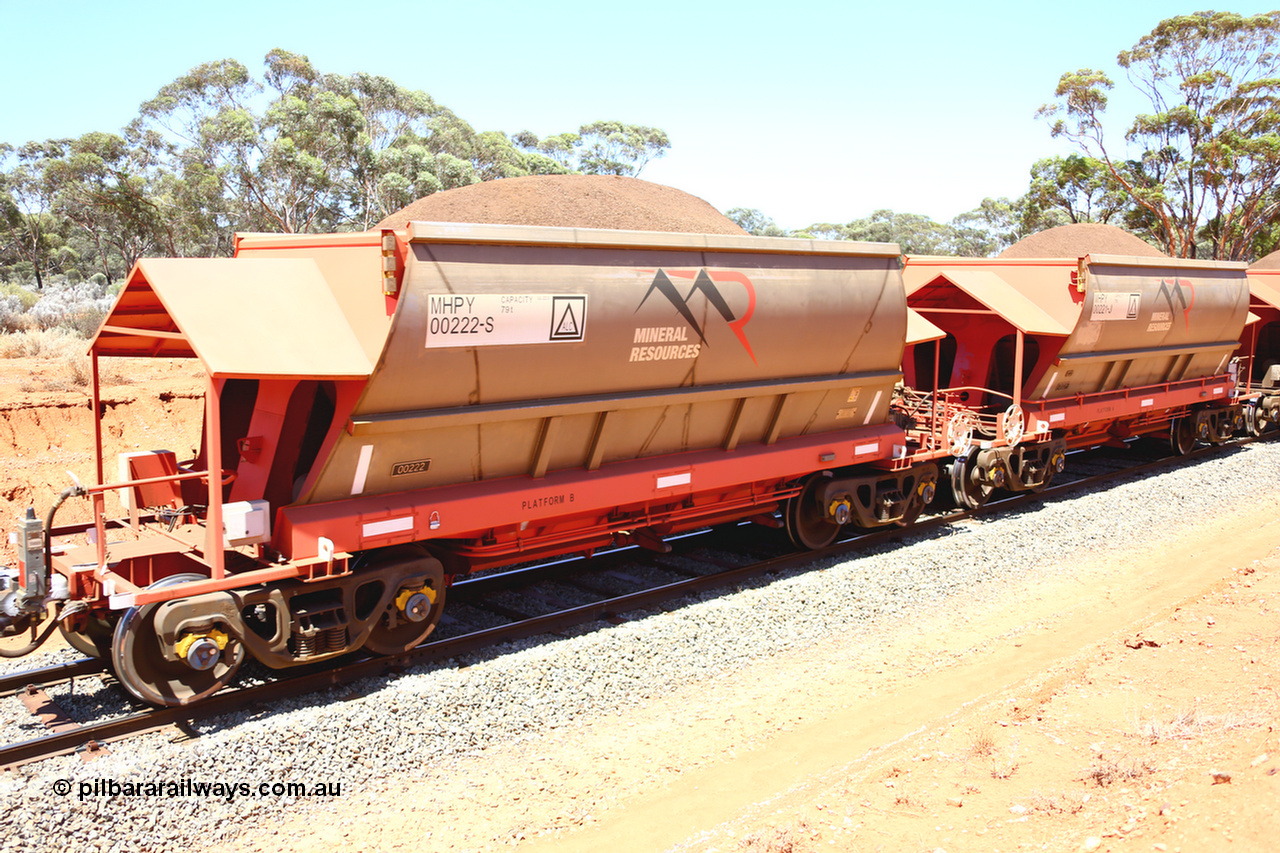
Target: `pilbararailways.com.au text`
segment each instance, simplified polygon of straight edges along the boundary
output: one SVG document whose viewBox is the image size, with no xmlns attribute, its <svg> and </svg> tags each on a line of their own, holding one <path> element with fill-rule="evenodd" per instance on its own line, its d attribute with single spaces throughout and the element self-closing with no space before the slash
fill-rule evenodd
<svg viewBox="0 0 1280 853">
<path fill-rule="evenodd" d="M 80 801 L 92 798 L 152 797 L 171 798 L 221 798 L 230 803 L 237 798 L 260 797 L 341 797 L 341 783 L 325 781 L 309 782 L 209 782 L 186 778 L 178 780 L 122 781 L 100 778 L 75 782 L 69 779 L 58 779 L 53 784 L 54 792 L 61 797 L 75 793 Z"/>
</svg>

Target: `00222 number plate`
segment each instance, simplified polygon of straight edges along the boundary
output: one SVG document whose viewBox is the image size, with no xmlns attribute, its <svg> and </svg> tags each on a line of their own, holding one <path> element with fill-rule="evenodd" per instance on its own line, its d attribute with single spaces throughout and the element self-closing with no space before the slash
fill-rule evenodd
<svg viewBox="0 0 1280 853">
<path fill-rule="evenodd" d="M 394 463 L 391 469 L 391 476 L 394 477 L 412 474 L 423 473 L 429 470 L 431 459 L 423 459 L 419 460 Z"/>
</svg>

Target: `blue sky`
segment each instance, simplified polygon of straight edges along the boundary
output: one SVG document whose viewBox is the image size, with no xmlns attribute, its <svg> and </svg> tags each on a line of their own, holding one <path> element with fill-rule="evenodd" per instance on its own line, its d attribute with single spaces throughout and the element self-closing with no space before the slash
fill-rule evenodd
<svg viewBox="0 0 1280 853">
<path fill-rule="evenodd" d="M 1118 82 L 1109 114 L 1117 147 L 1128 119 L 1140 107 L 1114 60 L 1163 18 L 1196 10 L 1201 3 L 1083 0 L 1071 3 L 811 2 L 801 4 L 656 0 L 646 3 L 515 3 L 496 0 L 372 4 L 227 0 L 213 3 L 0 0 L 5 47 L 0 56 L 0 141 L 17 144 L 30 140 L 120 129 L 159 88 L 202 62 L 233 57 L 260 77 L 264 55 L 275 46 L 307 55 L 322 72 L 367 71 L 426 92 L 480 130 L 563 132 L 601 118 L 664 128 L 673 142 L 666 157 L 647 166 L 640 177 L 697 194 L 718 208 L 755 207 L 790 229 L 821 221 L 844 223 L 883 207 L 947 220 L 992 196 L 1021 196 L 1036 158 L 1071 152 L 1034 113 L 1051 98 L 1060 74 L 1083 67 L 1102 68 Z"/>
</svg>

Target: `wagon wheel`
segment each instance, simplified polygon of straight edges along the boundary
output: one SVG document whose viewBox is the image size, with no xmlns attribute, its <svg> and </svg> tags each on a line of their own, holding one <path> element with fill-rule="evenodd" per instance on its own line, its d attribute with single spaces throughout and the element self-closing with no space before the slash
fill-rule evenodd
<svg viewBox="0 0 1280 853">
<path fill-rule="evenodd" d="M 1175 419 L 1171 424 L 1169 441 L 1172 451 L 1179 456 L 1186 455 L 1194 449 L 1196 442 L 1195 427 L 1193 419 L 1185 417 Z"/>
<path fill-rule="evenodd" d="M 411 547 L 394 551 L 382 561 L 408 558 L 422 564 L 413 571 L 413 581 L 400 584 L 395 596 L 383 612 L 378 616 L 376 624 L 362 645 L 374 654 L 389 655 L 405 652 L 422 643 L 433 631 L 438 623 L 445 602 L 445 581 L 443 568 L 437 560 L 422 561 L 429 554 L 421 548 Z"/>
<path fill-rule="evenodd" d="M 158 603 L 129 608 L 116 625 L 111 650 L 111 662 L 116 676 L 129 693 L 147 703 L 162 706 L 178 706 L 192 704 L 215 693 L 233 679 L 245 655 L 243 646 L 234 638 L 227 639 L 225 648 L 220 649 L 214 644 L 205 642 L 184 660 L 169 661 L 163 656 L 154 621 Z M 164 578 L 150 585 L 149 590 L 165 588 L 189 581 L 206 579 L 202 574 L 186 573 Z M 190 664 L 187 660 L 199 661 L 200 669 Z"/>
<path fill-rule="evenodd" d="M 968 509 L 976 509 L 984 506 L 996 488 L 992 484 L 975 482 L 974 476 L 977 466 L 978 449 L 976 447 L 966 455 L 956 458 L 950 466 L 952 495 L 958 507 Z"/>
<path fill-rule="evenodd" d="M 1270 422 L 1267 418 L 1264 410 L 1254 402 L 1246 407 L 1245 412 L 1246 432 L 1253 437 L 1259 437 L 1269 428 Z"/>
<path fill-rule="evenodd" d="M 825 479 L 822 475 L 815 475 L 808 480 L 801 492 L 788 500 L 784 514 L 786 530 L 791 540 L 797 547 L 809 550 L 815 550 L 827 547 L 835 540 L 840 530 L 840 526 L 828 518 L 819 503 L 818 496 Z"/>
</svg>

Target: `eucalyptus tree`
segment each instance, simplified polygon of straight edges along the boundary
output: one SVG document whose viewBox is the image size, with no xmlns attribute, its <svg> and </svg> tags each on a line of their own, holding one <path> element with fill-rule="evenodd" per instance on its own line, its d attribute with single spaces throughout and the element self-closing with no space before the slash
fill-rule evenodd
<svg viewBox="0 0 1280 853">
<path fill-rule="evenodd" d="M 509 139 L 514 146 L 535 159 L 525 161 L 525 168 L 531 173 L 545 174 L 567 172 L 601 175 L 638 176 L 647 163 L 662 156 L 671 147 L 667 134 L 661 129 L 615 121 L 597 121 L 581 126 L 577 133 L 567 132 L 540 138 L 528 129 L 512 135 Z"/>
<path fill-rule="evenodd" d="M 60 253 L 64 255 L 70 250 L 66 243 L 63 224 L 54 212 L 54 194 L 43 178 L 43 166 L 46 159 L 44 146 L 39 143 L 28 143 L 16 150 L 9 144 L 0 144 L 0 237 L 6 254 L 16 259 L 17 264 L 30 270 L 38 289 L 43 289 L 45 276 L 54 268 Z"/>
<path fill-rule="evenodd" d="M 480 181 L 476 168 L 477 136 L 472 128 L 424 92 L 403 87 L 388 78 L 359 72 L 349 76 L 325 75 L 325 86 L 354 104 L 360 116 L 359 128 L 345 164 L 350 183 L 347 226 L 364 229 L 414 200 L 434 192 Z"/>
<path fill-rule="evenodd" d="M 218 230 L 304 231 L 363 229 L 420 196 L 485 180 L 566 171 L 555 158 L 541 152 L 524 152 L 500 131 L 479 132 L 424 92 L 408 89 L 387 78 L 360 72 L 351 75 L 323 74 L 303 55 L 277 49 L 267 53 L 262 81 L 256 80 L 242 64 L 230 59 L 200 65 L 160 90 L 156 97 L 143 104 L 139 118 L 128 128 L 132 138 L 149 140 L 148 144 L 166 150 L 180 179 L 193 183 L 186 196 L 218 211 Z M 171 196 L 179 198 L 182 188 L 175 185 Z"/>
<path fill-rule="evenodd" d="M 1092 157 L 1073 154 L 1066 157 L 1051 157 L 1038 160 L 1031 166 L 1031 180 L 1026 198 L 1029 204 L 1043 211 L 1060 211 L 1065 223 L 1088 223 L 1119 224 L 1134 204 L 1125 188 L 1112 174 L 1106 163 Z M 1118 164 L 1127 174 L 1134 175 L 1131 164 Z"/>
<path fill-rule="evenodd" d="M 775 221 L 758 209 L 737 207 L 726 211 L 724 215 L 748 233 L 755 236 L 776 236 L 781 237 L 790 236 L 789 232 L 776 225 Z"/>
<path fill-rule="evenodd" d="M 570 172 L 575 171 L 579 146 L 582 140 L 580 134 L 568 132 L 552 135 L 539 139 L 535 133 L 525 130 L 511 136 L 511 140 L 514 145 L 529 154 L 543 157 L 551 161 L 555 166 L 543 166 L 543 173 L 552 173 L 557 169 L 561 172 Z"/>
<path fill-rule="evenodd" d="M 647 163 L 662 156 L 671 145 L 664 130 L 646 126 L 625 124 L 618 121 L 597 121 L 580 127 L 577 157 L 578 169 L 587 174 L 638 176 Z"/>
<path fill-rule="evenodd" d="M 1032 234 L 1057 226 L 1068 224 L 1072 221 L 1064 211 L 1055 206 L 1046 204 L 1032 191 L 1018 198 L 984 198 L 977 208 L 957 216 L 949 222 L 953 232 L 954 254 L 977 257 L 994 255 Z"/>
<path fill-rule="evenodd" d="M 160 89 L 156 96 L 140 105 L 140 113 L 127 130 L 131 137 L 148 140 L 151 145 L 168 156 L 175 172 L 184 181 L 188 180 L 202 188 L 195 196 L 227 201 L 223 226 L 229 229 L 251 229 L 261 221 L 248 210 L 254 203 L 232 204 L 235 189 L 244 183 L 250 183 L 261 152 L 257 150 L 258 117 L 253 113 L 253 101 L 263 88 L 242 64 L 231 58 L 199 65 Z"/>
<path fill-rule="evenodd" d="M 361 197 L 355 172 L 361 147 L 370 145 L 366 119 L 350 90 L 321 75 L 305 56 L 275 49 L 266 55 L 264 81 L 255 81 L 243 65 L 231 59 L 202 64 L 161 89 L 156 97 L 144 103 L 130 130 L 135 134 L 150 132 L 166 140 L 179 172 L 199 182 L 216 180 L 227 205 L 228 225 L 237 230 L 259 230 L 291 233 L 334 229 L 345 223 L 351 199 Z"/>
<path fill-rule="evenodd" d="M 1086 154 L 1101 161 L 1138 210 L 1137 220 L 1144 221 L 1169 255 L 1189 258 L 1206 251 L 1213 258 L 1234 259 L 1246 258 L 1259 235 L 1270 228 L 1280 208 L 1275 188 L 1280 177 L 1280 63 L 1276 50 L 1280 34 L 1280 11 L 1254 15 L 1207 11 L 1167 18 L 1116 59 L 1131 83 L 1148 102 L 1152 111 L 1136 115 L 1124 136 L 1135 156 L 1119 155 L 1104 131 L 1103 117 L 1114 82 L 1102 71 L 1087 68 L 1061 75 L 1054 103 L 1042 107 L 1039 114 L 1050 120 L 1053 135 L 1073 140 Z"/>
<path fill-rule="evenodd" d="M 875 210 L 869 217 L 854 220 L 846 224 L 816 223 L 802 230 L 803 234 L 818 239 L 826 239 L 897 243 L 904 254 L 937 255 L 959 254 L 964 245 L 964 234 L 954 225 L 938 222 L 925 215 L 895 212 L 887 209 Z"/>
<path fill-rule="evenodd" d="M 77 229 L 94 248 L 93 263 L 110 282 L 124 275 L 140 257 L 150 254 L 177 255 L 167 210 L 163 209 L 153 186 L 154 171 L 145 148 L 130 145 L 122 136 L 93 132 L 74 139 L 50 140 L 44 143 L 43 180 L 53 200 L 54 210 Z"/>
</svg>

